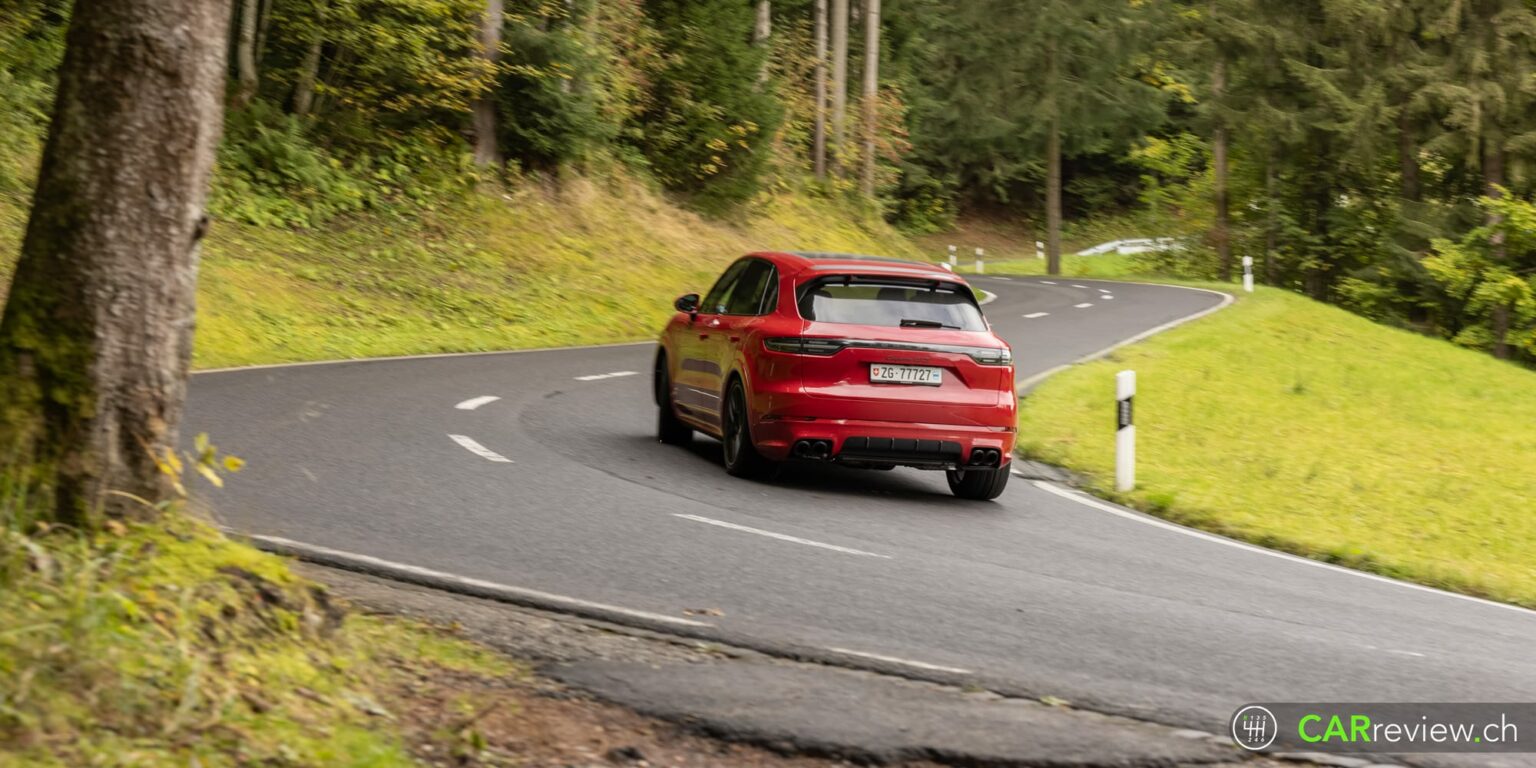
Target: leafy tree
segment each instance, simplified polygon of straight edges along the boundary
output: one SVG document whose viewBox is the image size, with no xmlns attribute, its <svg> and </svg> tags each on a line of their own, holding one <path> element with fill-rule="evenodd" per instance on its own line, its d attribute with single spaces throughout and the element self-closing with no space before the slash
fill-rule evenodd
<svg viewBox="0 0 1536 768">
<path fill-rule="evenodd" d="M 705 211 L 723 211 L 756 195 L 767 155 L 766 146 L 782 114 L 773 93 L 757 86 L 766 50 L 750 42 L 756 16 L 751 4 L 713 2 L 709 0 L 650 0 L 645 8 L 660 37 L 666 60 L 655 81 L 651 103 L 641 118 L 641 148 L 662 183 L 686 196 Z"/>
</svg>

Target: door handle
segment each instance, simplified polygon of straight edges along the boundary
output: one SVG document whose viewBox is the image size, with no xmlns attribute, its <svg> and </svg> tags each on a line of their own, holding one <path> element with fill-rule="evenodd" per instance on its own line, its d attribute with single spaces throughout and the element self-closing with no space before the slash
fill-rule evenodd
<svg viewBox="0 0 1536 768">
<path fill-rule="evenodd" d="M 741 336 L 737 335 L 733 335 L 729 337 L 731 342 L 736 343 L 741 341 Z"/>
</svg>

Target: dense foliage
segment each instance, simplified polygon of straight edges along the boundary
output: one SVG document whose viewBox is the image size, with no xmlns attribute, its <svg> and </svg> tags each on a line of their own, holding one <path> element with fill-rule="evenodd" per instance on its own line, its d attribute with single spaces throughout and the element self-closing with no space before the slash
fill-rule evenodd
<svg viewBox="0 0 1536 768">
<path fill-rule="evenodd" d="M 1530 0 L 1036 0 L 885 0 L 872 141 L 863 141 L 864 1 L 850 0 L 844 140 L 829 147 L 831 173 L 815 190 L 852 197 L 866 154 L 875 164 L 875 204 L 891 219 L 917 232 L 943 229 L 959 211 L 1024 220 L 1055 253 L 1061 218 L 1118 218 L 1130 234 L 1180 237 L 1187 247 L 1153 257 L 1161 269 L 1195 277 L 1231 277 L 1243 255 L 1255 258 L 1258 279 L 1506 357 L 1536 362 L 1536 252 L 1524 230 L 1535 217 L 1536 13 Z M 215 193 L 221 214 L 264 225 L 311 227 L 350 213 L 428 208 L 491 172 L 558 175 L 624 167 L 707 213 L 737 210 L 771 188 L 809 186 L 817 108 L 814 0 L 238 0 L 230 26 L 231 110 Z M 60 59 L 67 0 L 16 0 L 0 12 L 0 187 L 21 190 L 48 106 L 49 75 Z M 472 147 L 488 135 L 503 166 L 474 167 Z M 501 12 L 488 49 L 484 20 Z M 489 103 L 494 130 L 477 121 Z"/>
</svg>

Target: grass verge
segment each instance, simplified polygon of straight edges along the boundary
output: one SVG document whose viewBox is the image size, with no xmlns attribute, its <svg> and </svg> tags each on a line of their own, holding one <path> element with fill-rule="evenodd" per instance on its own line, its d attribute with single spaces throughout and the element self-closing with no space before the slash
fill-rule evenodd
<svg viewBox="0 0 1536 768">
<path fill-rule="evenodd" d="M 324 589 L 293 575 L 281 560 L 228 540 L 201 523 L 173 513 L 155 525 L 117 524 L 91 539 L 60 531 L 27 537 L 7 528 L 0 534 L 0 766 L 322 765 L 391 767 L 416 765 L 392 712 L 402 688 L 421 674 L 468 675 L 490 678 L 521 677 L 527 671 L 478 647 L 409 622 L 346 614 L 331 604 Z M 477 749 L 472 732 L 449 729 L 438 735 L 444 754 Z M 443 709 L 451 719 L 485 702 L 465 699 Z"/>
<path fill-rule="evenodd" d="M 1536 375 L 1472 351 L 1388 327 L 1284 291 L 1263 288 L 1220 313 L 1117 352 L 1111 359 L 1072 368 L 1044 383 L 1021 407 L 1022 451 L 1085 473 L 1097 493 L 1177 521 L 1323 560 L 1536 608 L 1536 521 L 1529 509 L 1536 492 Z M 1129 494 L 1113 493 L 1113 432 L 1105 426 L 1116 370 L 1137 370 L 1138 488 Z"/>
</svg>

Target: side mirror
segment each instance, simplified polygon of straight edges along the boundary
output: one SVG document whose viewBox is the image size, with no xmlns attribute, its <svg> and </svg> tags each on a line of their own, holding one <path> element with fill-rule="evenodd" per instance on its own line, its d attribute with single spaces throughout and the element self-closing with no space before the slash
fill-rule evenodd
<svg viewBox="0 0 1536 768">
<path fill-rule="evenodd" d="M 679 297 L 675 300 L 674 304 L 675 310 L 692 314 L 697 314 L 701 299 L 699 294 L 690 293 Z"/>
</svg>

